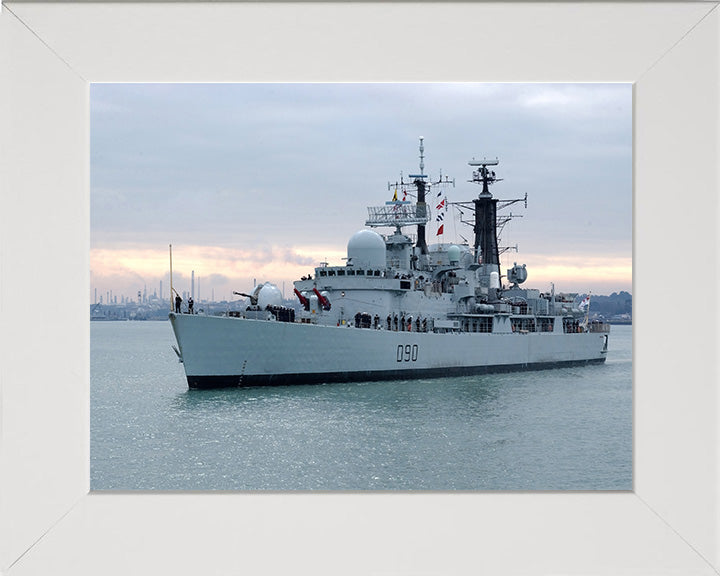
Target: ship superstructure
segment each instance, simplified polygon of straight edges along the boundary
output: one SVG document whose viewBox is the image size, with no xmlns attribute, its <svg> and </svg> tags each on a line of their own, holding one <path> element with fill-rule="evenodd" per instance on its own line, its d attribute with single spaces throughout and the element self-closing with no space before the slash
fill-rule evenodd
<svg viewBox="0 0 720 576">
<path fill-rule="evenodd" d="M 387 186 L 395 195 L 383 205 L 368 208 L 367 227 L 353 234 L 347 245 L 347 259 L 342 266 L 318 265 L 312 274 L 293 283 L 300 306 L 300 312 L 282 307 L 280 291 L 271 284 L 256 286 L 246 310 L 222 317 L 170 313 L 170 317 L 190 388 L 427 377 L 505 370 L 535 369 L 606 360 L 609 326 L 588 323 L 587 313 L 573 306 L 575 296 L 521 287 L 527 278 L 527 266 L 515 264 L 502 275 L 497 228 L 508 220 L 498 215 L 499 210 L 524 199 L 500 200 L 492 196 L 489 188 L 501 180 L 494 174 L 499 160 L 471 160 L 472 180 L 481 190 L 473 201 L 453 203 L 464 212 L 471 212 L 474 243 L 427 243 L 426 230 L 431 214 L 427 193 L 455 184 L 446 177 L 432 183 L 424 172 L 424 144 L 420 138 L 420 173 Z M 435 208 L 440 219 L 449 205 L 444 197 Z M 383 236 L 376 230 L 386 228 L 392 230 Z M 417 231 L 414 240 L 407 232 L 409 228 Z"/>
</svg>

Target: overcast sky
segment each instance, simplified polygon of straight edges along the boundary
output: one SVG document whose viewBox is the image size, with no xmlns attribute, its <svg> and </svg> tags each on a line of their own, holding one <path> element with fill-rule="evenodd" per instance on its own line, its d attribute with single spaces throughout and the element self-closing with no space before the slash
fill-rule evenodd
<svg viewBox="0 0 720 576">
<path fill-rule="evenodd" d="M 498 198 L 519 198 L 528 193 L 528 209 L 516 205 L 508 210 L 521 215 L 506 226 L 500 244 L 519 247 L 502 258 L 504 267 L 515 262 L 528 264 L 528 286 L 546 290 L 553 281 L 557 290 L 604 294 L 632 288 L 632 87 L 628 84 L 458 84 L 92 84 L 91 89 L 91 300 L 107 293 L 136 297 L 138 290 L 158 291 L 161 279 L 166 299 L 169 287 L 169 244 L 173 245 L 173 281 L 178 291 L 188 290 L 191 269 L 200 280 L 200 298 L 229 299 L 233 290 L 246 291 L 254 282 L 273 281 L 290 294 L 293 280 L 310 272 L 323 259 L 340 266 L 350 235 L 364 227 L 368 206 L 379 206 L 391 198 L 387 183 L 418 171 L 418 137 L 425 137 L 425 171 L 435 181 L 441 173 L 455 179 L 455 187 L 445 188 L 449 202 L 469 200 L 479 194 L 467 162 L 474 157 L 500 158 L 497 175 L 505 179 L 490 190 Z M 470 227 L 446 221 L 443 242 L 462 241 L 459 234 L 473 241 Z M 433 223 L 427 232 L 431 243 L 437 239 Z"/>
</svg>

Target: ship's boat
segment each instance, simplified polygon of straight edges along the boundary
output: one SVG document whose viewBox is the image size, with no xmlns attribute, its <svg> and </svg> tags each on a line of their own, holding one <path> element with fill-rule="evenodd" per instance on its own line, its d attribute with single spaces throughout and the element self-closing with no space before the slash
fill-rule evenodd
<svg viewBox="0 0 720 576">
<path fill-rule="evenodd" d="M 440 377 L 500 371 L 525 370 L 604 362 L 607 354 L 609 325 L 588 323 L 588 306 L 574 307 L 576 294 L 558 294 L 521 287 L 527 278 L 527 266 L 516 264 L 501 275 L 498 231 L 508 220 L 499 211 L 527 198 L 500 201 L 490 193 L 490 187 L 501 180 L 494 173 L 499 160 L 471 160 L 472 182 L 482 188 L 477 197 L 469 202 L 453 202 L 453 207 L 473 216 L 469 221 L 474 233 L 474 243 L 426 243 L 426 229 L 431 213 L 428 197 L 439 198 L 431 204 L 439 221 L 450 204 L 435 193 L 455 183 L 446 177 L 432 183 L 424 173 L 423 138 L 420 142 L 420 173 L 387 186 L 396 194 L 382 206 L 368 208 L 367 227 L 355 233 L 348 242 L 346 263 L 341 266 L 319 265 L 312 274 L 293 283 L 299 310 L 283 306 L 282 294 L 272 283 L 259 284 L 248 297 L 250 304 L 244 309 L 220 316 L 169 313 L 189 388 L 204 388 Z M 415 197 L 415 201 L 398 200 L 398 190 Z M 410 226 L 417 230 L 414 240 L 403 231 Z M 395 229 L 384 237 L 375 230 L 379 228 Z"/>
</svg>

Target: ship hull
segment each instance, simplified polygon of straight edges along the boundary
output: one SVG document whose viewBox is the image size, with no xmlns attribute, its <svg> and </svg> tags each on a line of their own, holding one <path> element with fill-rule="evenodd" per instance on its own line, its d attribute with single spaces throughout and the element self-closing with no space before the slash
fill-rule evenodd
<svg viewBox="0 0 720 576">
<path fill-rule="evenodd" d="M 284 385 L 313 383 L 428 378 L 526 370 L 534 370 L 604 362 L 606 354 L 606 335 L 597 333 L 568 334 L 560 333 L 511 333 L 505 334 L 463 333 L 445 334 L 391 331 L 196 315 L 177 315 L 171 312 L 170 319 L 178 344 L 189 388 L 214 388 L 236 386 Z"/>
</svg>

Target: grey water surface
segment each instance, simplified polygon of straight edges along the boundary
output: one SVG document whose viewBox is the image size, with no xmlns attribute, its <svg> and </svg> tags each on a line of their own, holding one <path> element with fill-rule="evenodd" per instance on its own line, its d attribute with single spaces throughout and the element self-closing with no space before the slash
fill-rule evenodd
<svg viewBox="0 0 720 576">
<path fill-rule="evenodd" d="M 482 490 L 632 490 L 632 327 L 612 326 L 609 355 L 606 364 L 548 370 L 455 378 L 198 391 L 188 389 L 183 369 L 171 347 L 174 340 L 169 322 L 91 322 L 91 490 Z"/>
</svg>

